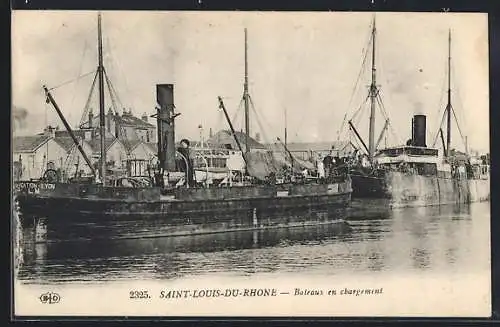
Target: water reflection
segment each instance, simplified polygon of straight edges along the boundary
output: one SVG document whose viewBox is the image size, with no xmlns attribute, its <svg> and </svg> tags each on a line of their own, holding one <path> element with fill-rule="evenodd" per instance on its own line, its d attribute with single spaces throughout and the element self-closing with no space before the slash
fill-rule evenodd
<svg viewBox="0 0 500 327">
<path fill-rule="evenodd" d="M 346 223 L 323 225 L 308 227 L 226 233 L 220 234 L 158 238 L 45 243 L 34 244 L 31 230 L 24 231 L 24 245 L 18 278 L 26 282 L 46 283 L 61 281 L 99 281 L 128 279 L 167 279 L 205 274 L 230 274 L 241 276 L 263 273 L 300 272 L 307 275 L 321 274 L 325 275 L 358 274 L 389 272 L 431 271 L 449 273 L 471 267 L 484 266 L 485 259 L 489 254 L 489 243 L 481 242 L 481 237 L 489 237 L 489 204 L 476 204 L 472 206 L 451 206 L 389 210 L 381 206 L 364 206 L 353 204 Z"/>
</svg>

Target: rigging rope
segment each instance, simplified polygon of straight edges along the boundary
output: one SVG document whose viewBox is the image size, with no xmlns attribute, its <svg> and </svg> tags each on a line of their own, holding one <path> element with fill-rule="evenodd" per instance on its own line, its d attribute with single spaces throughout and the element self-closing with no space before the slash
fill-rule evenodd
<svg viewBox="0 0 500 327">
<path fill-rule="evenodd" d="M 263 127 L 260 120 L 259 115 L 256 110 L 255 107 L 252 97 L 249 95 L 248 94 L 248 98 L 252 109 L 254 113 L 258 124 L 261 130 L 262 135 L 264 139 L 265 143 L 270 143 L 264 128 Z M 266 148 L 270 149 L 269 146 L 266 145 Z M 270 127 L 269 124 L 268 127 Z M 260 141 L 259 143 L 261 143 Z"/>
<path fill-rule="evenodd" d="M 84 47 L 83 52 L 80 63 L 78 71 L 78 75 L 81 75 L 82 73 L 83 68 L 83 64 L 85 57 L 85 56 L 87 49 L 87 42 L 85 39 L 84 43 Z M 74 101 L 76 97 L 77 89 L 78 83 L 79 85 L 79 80 L 77 80 L 74 86 L 73 95 L 73 96 L 70 103 L 71 103 L 71 107 L 73 107 Z"/>
<path fill-rule="evenodd" d="M 458 101 L 457 101 L 459 105 L 458 108 L 459 114 L 458 116 L 462 116 L 461 117 L 460 122 L 456 114 L 455 116 L 455 110 L 453 106 L 452 105 L 452 109 L 454 112 L 455 120 L 458 128 L 460 131 L 460 123 L 461 122 L 467 121 L 464 119 L 463 113 L 465 112 L 462 99 L 461 97 L 461 93 L 459 88 L 458 83 L 454 83 L 456 92 L 455 93 L 456 97 Z M 457 76 L 455 72 L 455 68 L 453 64 L 452 65 L 452 69 L 453 73 L 452 76 Z M 464 147 L 466 144 L 464 136 L 462 136 L 464 144 Z"/>
<path fill-rule="evenodd" d="M 115 115 L 118 111 L 117 110 L 117 101 L 115 96 L 113 93 L 111 82 L 108 75 L 107 74 L 105 70 L 104 73 L 107 88 L 108 88 L 109 97 L 110 97 L 112 104 L 113 112 Z"/>
<path fill-rule="evenodd" d="M 351 119 L 352 123 L 356 126 L 360 126 L 359 125 L 367 110 L 362 110 L 364 105 L 368 102 L 369 96 L 370 95 L 368 95 L 365 100 L 364 103 L 361 104 L 358 110 L 358 112 L 356 116 Z"/>
<path fill-rule="evenodd" d="M 81 129 L 84 123 L 87 119 L 87 116 L 89 112 L 89 108 L 90 104 L 97 80 L 97 71 L 96 71 L 91 88 L 86 102 L 84 107 L 84 111 L 79 124 L 79 125 Z"/>
<path fill-rule="evenodd" d="M 82 78 L 92 74 L 95 73 L 95 70 L 84 74 L 79 75 L 77 78 L 65 82 L 51 88 L 49 88 L 49 91 L 51 91 L 59 88 L 66 85 L 74 82 Z"/>
<path fill-rule="evenodd" d="M 446 116 L 446 110 L 444 110 L 442 115 L 441 122 L 439 125 L 439 127 L 435 136 L 433 143 L 433 147 L 435 147 L 436 143 L 440 133 L 440 129 L 441 129 L 444 122 L 444 120 Z M 443 150 L 445 150 L 444 148 Z"/>
<path fill-rule="evenodd" d="M 241 111 L 242 107 L 243 107 L 244 99 L 245 98 L 241 97 L 240 101 L 235 114 L 234 115 L 232 119 L 232 123 L 233 121 L 236 125 L 235 129 L 237 130 L 241 129 L 241 126 L 244 125 L 244 121 L 243 124 L 236 124 L 238 123 L 237 120 Z"/>
<path fill-rule="evenodd" d="M 360 80 L 363 72 L 364 72 L 366 64 L 366 60 L 368 56 L 370 46 L 372 42 L 372 35 L 371 30 L 368 36 L 368 41 L 364 43 L 369 43 L 362 49 L 363 57 L 362 62 L 360 70 L 356 79 L 356 81 L 351 93 L 347 108 L 346 113 L 339 129 L 338 135 L 338 139 L 336 140 L 340 140 L 340 135 L 345 126 L 347 122 L 347 117 L 349 110 L 351 107 L 353 99 L 355 94 L 358 89 Z M 352 120 L 355 118 L 353 117 L 350 119 Z"/>
<path fill-rule="evenodd" d="M 362 102 L 354 114 L 351 118 L 351 121 L 355 121 L 358 115 L 361 113 L 360 117 L 363 113 L 363 110 L 362 112 L 363 107 L 367 102 L 370 96 L 369 93 L 363 102 Z M 359 123 L 359 120 L 358 121 Z"/>
<path fill-rule="evenodd" d="M 377 87 L 377 102 L 379 103 L 380 109 L 385 120 L 389 120 L 389 124 L 388 129 L 391 133 L 397 143 L 402 143 L 402 141 L 400 135 L 395 131 L 394 127 L 391 122 L 391 119 L 386 109 L 385 104 L 382 98 L 382 95 L 386 95 L 383 91 L 383 89 Z M 379 65 L 382 69 L 378 70 L 380 75 L 383 81 L 384 80 L 387 86 L 388 84 L 389 86 L 389 80 L 385 74 L 381 60 L 379 60 Z M 388 98 L 390 103 L 394 104 L 392 97 L 390 92 L 388 92 L 387 97 Z M 385 141 L 387 142 L 387 137 Z"/>
<path fill-rule="evenodd" d="M 105 75 L 107 80 L 109 84 L 110 90 L 110 96 L 112 96 L 116 97 L 116 100 L 121 107 L 124 108 L 125 108 L 120 98 L 119 97 L 117 92 L 108 75 L 107 74 L 106 70 L 104 70 Z M 118 113 L 118 111 L 114 112 L 117 113 Z"/>
<path fill-rule="evenodd" d="M 376 98 L 378 102 L 382 112 L 382 114 L 386 120 L 389 120 L 388 129 L 390 131 L 396 142 L 402 144 L 401 139 L 398 135 L 394 129 L 393 124 L 392 126 L 391 121 L 385 109 L 385 106 L 382 100 L 380 92 L 379 92 Z"/>
<path fill-rule="evenodd" d="M 445 107 L 444 102 L 446 91 L 445 93 L 446 85 L 446 71 L 447 69 L 445 64 L 442 65 L 446 68 L 444 68 L 444 72 L 442 75 L 442 80 L 440 92 L 441 96 L 439 102 L 439 108 L 438 112 L 436 116 L 436 122 L 439 122 L 439 117 L 441 116 L 441 122 L 438 126 L 436 130 L 436 134 L 434 139 L 433 148 L 439 136 L 439 131 L 442 127 L 444 119 L 444 114 L 446 110 L 446 105 Z M 443 114 L 441 115 L 441 110 L 443 110 Z"/>
<path fill-rule="evenodd" d="M 455 119 L 455 120 L 457 124 L 457 128 L 461 137 L 463 144 L 464 146 L 465 144 L 465 139 L 460 127 L 458 123 L 457 115 L 456 114 L 453 106 L 451 106 L 451 110 Z"/>
<path fill-rule="evenodd" d="M 112 107 L 115 115 L 119 114 L 118 113 L 116 106 L 116 101 L 121 102 L 120 101 L 116 92 L 112 83 L 106 71 L 104 69 L 104 74 L 105 78 L 112 104 Z M 120 139 L 123 143 L 125 147 L 127 152 L 127 156 L 130 156 L 131 146 L 131 145 L 128 139 L 125 134 L 125 127 L 120 124 L 116 119 L 114 123 L 119 125 L 118 131 L 118 135 L 115 136 Z"/>
<path fill-rule="evenodd" d="M 109 40 L 109 37 L 106 37 L 106 39 L 108 46 L 108 52 L 111 64 L 116 67 L 117 72 L 121 75 L 124 82 L 125 89 L 127 93 L 127 94 L 131 94 L 130 89 L 129 90 L 126 74 L 123 73 L 123 70 L 118 60 L 117 60 L 112 52 L 112 47 L 108 45 L 112 44 Z M 135 107 L 134 98 L 133 96 L 131 102 L 134 107 Z M 118 101 L 121 105 L 122 104 L 118 97 L 117 95 Z"/>
</svg>

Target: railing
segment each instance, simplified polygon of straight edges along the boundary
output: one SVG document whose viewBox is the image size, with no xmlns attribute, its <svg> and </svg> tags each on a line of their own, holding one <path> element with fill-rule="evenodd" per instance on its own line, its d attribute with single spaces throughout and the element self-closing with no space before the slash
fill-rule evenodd
<svg viewBox="0 0 500 327">
<path fill-rule="evenodd" d="M 205 181 L 205 185 L 208 185 L 208 181 L 209 167 L 207 159 L 200 153 L 196 153 L 195 156 L 195 158 L 199 158 L 203 160 L 205 164 L 206 172 Z"/>
</svg>

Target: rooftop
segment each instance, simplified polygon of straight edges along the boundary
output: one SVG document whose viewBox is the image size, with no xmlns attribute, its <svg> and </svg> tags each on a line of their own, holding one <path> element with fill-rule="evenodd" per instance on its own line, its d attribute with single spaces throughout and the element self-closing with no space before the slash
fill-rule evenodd
<svg viewBox="0 0 500 327">
<path fill-rule="evenodd" d="M 231 143 L 235 141 L 231 131 L 227 130 L 221 130 L 215 134 L 215 135 L 208 139 L 206 143 L 210 145 L 222 145 L 230 140 Z M 256 149 L 266 149 L 266 147 L 251 137 L 249 137 L 249 147 Z M 246 143 L 246 133 L 236 131 L 235 134 L 237 139 L 243 147 Z"/>
<path fill-rule="evenodd" d="M 70 152 L 75 145 L 73 140 L 71 137 L 61 136 L 59 137 L 55 137 L 54 140 L 57 143 L 67 152 Z"/>
<path fill-rule="evenodd" d="M 47 135 L 36 135 L 34 136 L 19 136 L 13 138 L 13 152 L 32 152 L 34 151 L 47 142 L 51 137 Z"/>
<path fill-rule="evenodd" d="M 133 114 L 129 113 L 124 113 L 121 115 L 115 115 L 113 116 L 115 120 L 116 121 L 120 124 L 124 126 L 129 126 L 149 129 L 150 128 L 155 128 L 156 126 L 143 120 L 143 119 L 133 116 Z"/>
<path fill-rule="evenodd" d="M 99 153 L 100 151 L 100 139 L 94 139 L 86 141 L 89 144 L 93 151 L 93 153 Z M 107 151 L 111 146 L 117 139 L 114 139 L 109 138 L 105 139 L 105 147 Z"/>
</svg>

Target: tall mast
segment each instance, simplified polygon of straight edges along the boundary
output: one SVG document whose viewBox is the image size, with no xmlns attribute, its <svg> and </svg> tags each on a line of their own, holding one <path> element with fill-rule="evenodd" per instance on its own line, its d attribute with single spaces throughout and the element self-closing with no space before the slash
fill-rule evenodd
<svg viewBox="0 0 500 327">
<path fill-rule="evenodd" d="M 100 159 L 101 168 L 100 166 L 102 183 L 104 186 L 106 182 L 106 160 L 105 137 L 105 110 L 104 87 L 104 69 L 103 65 L 102 42 L 101 12 L 98 15 L 98 70 L 99 92 L 99 104 L 100 140 L 100 155 L 101 161 Z"/>
<path fill-rule="evenodd" d="M 284 143 L 286 147 L 288 145 L 287 140 L 287 111 L 285 107 L 284 114 L 284 120 L 285 124 L 284 133 Z"/>
<path fill-rule="evenodd" d="M 245 44 L 244 48 L 245 53 L 244 57 L 245 61 L 244 86 L 244 93 L 243 98 L 244 96 L 245 116 L 245 131 L 246 137 L 245 144 L 246 142 L 245 151 L 247 154 L 250 150 L 249 142 L 250 134 L 249 111 L 249 105 L 248 82 L 248 56 L 247 51 L 248 53 L 247 33 L 247 29 L 245 27 L 244 32 Z"/>
<path fill-rule="evenodd" d="M 447 117 L 447 129 L 446 150 L 446 154 L 447 158 L 450 154 L 451 136 L 451 30 L 449 30 L 448 45 L 448 80 L 447 103 L 446 111 Z"/>
<path fill-rule="evenodd" d="M 372 159 L 374 155 L 375 151 L 375 107 L 377 94 L 376 75 L 375 56 L 376 52 L 376 26 L 375 15 L 373 19 L 372 32 L 372 67 L 371 71 L 372 73 L 370 89 L 370 95 L 371 105 L 370 109 L 369 132 L 369 158 Z"/>
</svg>

